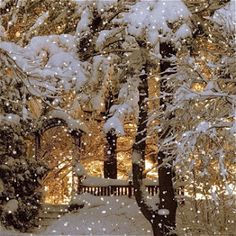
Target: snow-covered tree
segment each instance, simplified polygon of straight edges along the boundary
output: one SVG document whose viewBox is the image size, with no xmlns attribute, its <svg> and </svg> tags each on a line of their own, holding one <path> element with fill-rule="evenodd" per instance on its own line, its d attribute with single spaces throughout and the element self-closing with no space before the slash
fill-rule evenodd
<svg viewBox="0 0 236 236">
<path fill-rule="evenodd" d="M 232 62 L 235 52 L 234 40 L 235 28 L 233 25 L 233 17 L 235 4 L 233 1 L 225 7 L 215 12 L 212 17 L 206 18 L 203 23 L 208 25 L 202 33 L 200 37 L 198 36 L 191 41 L 194 50 L 180 59 L 178 65 L 179 76 L 177 81 L 174 104 L 170 109 L 174 109 L 178 115 L 173 122 L 176 126 L 179 135 L 177 139 L 176 159 L 177 175 L 182 176 L 186 179 L 186 188 L 195 196 L 202 196 L 205 200 L 210 202 L 209 209 L 218 209 L 214 213 L 213 217 L 208 213 L 200 222 L 208 222 L 209 225 L 218 225 L 207 232 L 220 232 L 220 227 L 230 228 L 230 224 L 217 221 L 222 217 L 223 212 L 227 212 L 228 216 L 233 214 L 231 209 L 234 197 L 233 194 L 234 189 L 233 185 L 235 172 L 234 168 L 235 144 L 235 94 L 236 94 L 234 77 L 235 71 L 232 66 Z M 199 221 L 198 212 L 200 211 L 197 200 L 194 205 L 195 216 Z"/>
<path fill-rule="evenodd" d="M 118 81 L 119 95 L 117 103 L 111 107 L 110 111 L 112 115 L 105 124 L 105 132 L 113 129 L 119 134 L 123 134 L 123 125 L 124 117 L 131 113 L 137 115 L 137 108 L 139 108 L 139 117 L 136 141 L 133 147 L 133 178 L 136 191 L 136 199 L 142 211 L 148 220 L 152 223 L 155 235 L 165 235 L 175 228 L 175 215 L 176 207 L 173 184 L 173 161 L 177 163 L 187 158 L 182 142 L 186 143 L 187 148 L 193 140 L 190 136 L 186 138 L 186 134 L 181 131 L 181 121 L 187 113 L 178 111 L 189 107 L 183 104 L 183 94 L 179 91 L 185 91 L 185 86 L 193 86 L 192 80 L 194 72 L 189 64 L 191 60 L 191 56 L 182 57 L 181 51 L 184 47 L 190 56 L 191 50 L 186 39 L 194 36 L 191 42 L 194 46 L 197 41 L 195 34 L 204 33 L 207 20 L 203 17 L 197 24 L 196 20 L 200 15 L 197 3 L 191 8 L 193 16 L 182 1 L 153 1 L 149 2 L 141 1 L 127 5 L 123 3 L 113 3 L 98 2 L 81 4 L 84 15 L 77 28 L 79 35 L 79 53 L 82 60 L 88 61 L 93 65 L 97 57 L 111 60 L 110 64 L 115 64 L 119 72 Z M 160 184 L 160 202 L 155 210 L 146 204 L 142 184 L 142 173 L 144 169 L 144 160 L 147 119 L 148 119 L 147 109 L 145 104 L 148 97 L 147 79 L 158 64 L 159 60 L 161 62 L 160 71 L 161 69 L 160 82 L 161 91 L 160 98 L 160 110 L 156 112 L 155 119 L 159 120 L 160 124 L 158 128 L 159 136 L 158 142 L 159 150 L 158 158 L 159 162 L 159 178 L 164 180 Z M 200 11 L 207 13 L 211 16 L 222 4 L 211 4 Z M 183 58 L 187 59 L 189 71 L 183 70 L 181 62 Z M 198 116 L 190 113 L 186 121 L 196 121 Z M 208 105 L 208 99 L 202 94 L 197 97 L 198 101 L 204 99 Z M 128 101 L 128 94 L 132 94 L 132 101 Z M 118 61 L 113 62 L 114 55 L 118 56 Z M 196 124 L 190 128 L 192 133 L 196 127 Z M 126 91 L 126 99 L 121 98 Z M 200 127 L 205 127 L 204 123 L 199 123 Z M 181 134 L 185 138 L 180 140 Z M 198 76 L 203 76 L 201 71 Z M 214 82 L 210 80 L 206 84 Z M 190 95 L 189 100 L 194 99 Z M 214 115 L 212 119 L 218 119 Z M 199 93 L 194 90 L 194 94 Z M 210 13 L 206 11 L 210 9 Z M 102 70 L 102 66 L 98 69 Z"/>
<path fill-rule="evenodd" d="M 0 218 L 2 223 L 6 226 L 15 228 L 24 231 L 36 224 L 37 220 L 37 215 L 39 211 L 41 195 L 40 189 L 41 181 L 48 169 L 40 162 L 36 162 L 32 157 L 27 157 L 26 151 L 27 147 L 25 140 L 27 134 L 29 134 L 32 127 L 29 121 L 28 113 L 26 105 L 26 98 L 28 93 L 27 89 L 22 80 L 23 74 L 21 70 L 16 65 L 13 59 L 4 51 L 0 49 L 0 105 L 0 183 L 1 187 L 0 196 Z"/>
<path fill-rule="evenodd" d="M 16 42 L 19 44 L 24 45 L 28 44 L 28 43 L 32 37 L 42 35 L 56 34 L 67 33 L 74 33 L 76 26 L 76 21 L 78 20 L 78 16 L 75 2 L 70 0 L 62 0 L 58 3 L 48 0 L 39 1 L 37 0 L 30 1 L 24 0 L 4 0 L 0 2 L 0 12 L 1 16 L 0 23 L 0 37 L 2 37 L 9 41 Z"/>
<path fill-rule="evenodd" d="M 1 80 L 1 120 L 4 129 L 8 117 L 14 121 L 14 127 L 9 127 L 9 135 L 12 134 L 11 146 L 19 146 L 22 151 L 17 157 L 16 161 L 19 165 L 12 164 L 11 172 L 6 172 L 7 176 L 3 175 L 3 183 L 1 180 L 2 206 L 2 220 L 5 225 L 14 227 L 23 231 L 35 225 L 40 204 L 41 204 L 40 182 L 47 170 L 44 165 L 42 171 L 39 167 L 43 165 L 38 157 L 37 162 L 33 156 L 29 157 L 26 154 L 26 142 L 25 138 L 37 134 L 39 138 L 48 120 L 57 119 L 64 121 L 63 124 L 67 125 L 69 131 L 81 130 L 85 131 L 82 123 L 78 120 L 73 119 L 72 114 L 78 110 L 78 103 L 73 103 L 71 99 L 80 88 L 86 79 L 80 67 L 80 62 L 76 56 L 75 43 L 73 42 L 75 38 L 71 35 L 62 35 L 40 36 L 31 39 L 33 35 L 47 34 L 48 30 L 56 33 L 73 31 L 73 21 L 68 15 L 72 17 L 77 17 L 73 9 L 74 3 L 67 1 L 59 4 L 49 1 L 8 1 L 7 4 L 0 2 L 0 6 L 3 17 L 0 24 L 1 71 L 3 80 Z M 23 219 L 19 219 L 20 215 L 24 211 L 28 211 L 27 217 Z M 8 214 L 7 210 L 13 202 L 14 212 Z M 45 27 L 52 19 L 54 23 L 49 25 L 56 30 Z M 9 149 L 4 136 L 2 146 Z M 17 181 L 17 190 L 11 187 L 9 187 Z M 35 11 L 40 15 L 38 19 L 34 16 Z M 64 9 L 64 5 L 68 10 L 65 15 Z M 7 161 L 2 157 L 1 164 Z M 66 31 L 62 25 L 63 21 L 65 23 Z M 31 202 L 31 204 L 26 205 L 26 201 Z M 19 135 L 20 142 L 16 141 Z M 29 24 L 25 24 L 26 20 L 25 16 Z M 36 150 L 36 156 L 40 150 Z M 25 167 L 21 168 L 21 162 Z M 8 200 L 14 200 L 8 204 Z M 13 177 L 17 175 L 20 179 Z M 6 192 L 7 188 L 11 193 Z M 25 45 L 26 47 L 22 47 L 19 45 Z M 7 208 L 3 206 L 7 204 Z"/>
<path fill-rule="evenodd" d="M 174 48 L 179 39 L 184 38 L 192 33 L 186 22 L 190 14 L 184 4 L 180 1 L 175 3 L 161 2 L 139 2 L 130 6 L 124 4 L 99 6 L 99 3 L 93 4 L 86 3 L 83 10 L 86 12 L 87 20 L 79 23 L 77 28 L 79 31 L 79 52 L 81 59 L 88 60 L 93 64 L 97 54 L 105 60 L 109 59 L 111 64 L 113 64 L 112 58 L 119 57 L 116 63 L 120 76 L 117 78 L 118 88 L 120 88 L 119 99 L 123 94 L 123 99 L 118 100 L 117 104 L 113 105 L 110 109 L 112 116 L 105 124 L 105 131 L 113 130 L 118 134 L 122 134 L 124 118 L 129 114 L 136 114 L 138 121 L 137 133 L 133 149 L 133 179 L 135 190 L 135 196 L 142 212 L 152 225 L 155 236 L 165 234 L 175 227 L 175 217 L 176 205 L 174 197 L 174 190 L 172 184 L 171 168 L 164 167 L 160 168 L 159 177 L 164 182 L 160 182 L 161 188 L 161 202 L 156 210 L 151 209 L 146 200 L 142 185 L 144 166 L 146 143 L 148 115 L 147 105 L 148 93 L 148 78 L 152 72 L 158 65 L 159 59 L 167 60 L 171 60 L 172 54 L 166 50 L 160 51 L 160 47 L 164 42 Z M 177 27 L 173 27 L 169 25 L 177 22 L 181 17 L 184 22 Z M 163 93 L 167 93 L 167 82 L 162 82 Z M 109 13 L 105 11 L 106 7 L 112 9 L 111 20 L 109 20 Z M 169 156 L 163 152 L 161 163 Z M 174 10 L 166 17 L 166 11 L 171 8 Z M 171 64 L 163 69 L 163 73 L 171 68 Z M 165 100 L 162 99 L 161 106 L 166 107 Z M 166 177 L 170 176 L 170 180 L 166 186 Z M 169 138 L 169 135 L 164 134 L 163 140 Z M 129 8 L 125 14 L 123 8 Z M 132 97 L 124 96 L 124 92 Z M 172 201 L 175 207 L 171 207 Z M 173 32 L 174 28 L 177 32 Z"/>
<path fill-rule="evenodd" d="M 28 43 L 24 48 L 10 42 L 0 42 L 0 49 L 8 52 L 20 68 L 16 73 L 7 67 L 5 72 L 17 79 L 21 74 L 24 78 L 16 83 L 11 79 L 5 80 L 16 93 L 9 93 L 5 96 L 1 96 L 1 101 L 12 105 L 4 106 L 2 120 L 6 121 L 10 115 L 10 119 L 19 119 L 21 113 L 25 120 L 31 119 L 33 131 L 39 129 L 45 120 L 54 117 L 66 119 L 69 125 L 84 130 L 83 120 L 73 118 L 76 111 L 100 117 L 105 123 L 103 129 L 107 138 L 106 156 L 109 166 L 115 167 L 116 138 L 124 134 L 124 123 L 129 116 L 137 123 L 137 131 L 132 151 L 133 179 L 136 200 L 143 214 L 152 225 L 154 235 L 173 235 L 176 225 L 177 189 L 178 179 L 185 180 L 187 191 L 196 196 L 196 185 L 204 185 L 201 190 L 217 202 L 219 195 L 209 184 L 210 174 L 215 173 L 218 180 L 210 182 L 228 191 L 228 195 L 232 194 L 233 169 L 235 150 L 235 72 L 233 63 L 235 50 L 234 32 L 235 28 L 231 19 L 234 2 L 221 9 L 227 1 L 208 1 L 201 7 L 199 1 L 170 1 L 166 0 L 146 1 L 119 1 L 76 1 L 79 19 L 76 29 L 72 30 L 75 35 L 68 34 L 30 37 L 43 29 L 42 25 L 54 14 L 43 7 L 39 18 L 25 35 L 23 44 Z M 146 138 L 148 133 L 147 126 L 154 121 L 160 124 L 154 128 L 158 136 L 157 142 L 158 146 L 157 165 L 160 189 L 159 200 L 154 208 L 148 203 L 144 186 Z M 18 14 L 19 10 L 12 14 L 5 10 L 7 5 L 3 4 L 0 8 L 6 17 L 0 23 L 0 39 L 7 40 L 11 27 L 6 23 L 8 18 Z M 32 118 L 27 108 L 27 100 L 41 100 L 42 113 Z M 156 98 L 151 98 L 149 92 L 148 81 L 153 76 L 160 83 Z M 149 114 L 148 103 L 152 99 L 159 103 L 159 108 Z M 21 91 L 24 87 L 23 97 L 17 99 L 23 104 L 21 108 L 14 101 Z M 109 170 L 107 177 L 115 177 L 116 173 Z M 56 14 L 59 19 L 66 17 L 62 14 Z M 204 54 L 202 48 L 207 48 L 208 52 Z M 63 1 L 66 5 L 70 5 L 70 1 Z M 28 1 L 19 1 L 19 4 L 24 4 Z M 9 0 L 7 4 L 13 4 Z"/>
</svg>

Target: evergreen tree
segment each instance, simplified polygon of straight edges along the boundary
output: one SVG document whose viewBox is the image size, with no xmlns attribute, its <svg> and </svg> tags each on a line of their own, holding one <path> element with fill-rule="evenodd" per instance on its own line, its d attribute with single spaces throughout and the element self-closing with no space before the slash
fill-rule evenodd
<svg viewBox="0 0 236 236">
<path fill-rule="evenodd" d="M 27 92 L 25 87 L 19 76 L 22 76 L 22 72 L 16 67 L 14 62 L 7 53 L 0 49 L 0 91 L 1 95 L 0 100 L 0 167 L 0 183 L 1 187 L 0 196 L 0 218 L 2 223 L 8 227 L 13 227 L 24 232 L 31 227 L 36 226 L 38 211 L 39 213 L 41 194 L 40 189 L 41 185 L 41 181 L 47 171 L 47 169 L 42 163 L 38 162 L 32 157 L 27 157 L 27 147 L 25 139 L 27 135 L 29 135 L 31 127 L 27 115 L 27 109 L 24 103 Z"/>
</svg>

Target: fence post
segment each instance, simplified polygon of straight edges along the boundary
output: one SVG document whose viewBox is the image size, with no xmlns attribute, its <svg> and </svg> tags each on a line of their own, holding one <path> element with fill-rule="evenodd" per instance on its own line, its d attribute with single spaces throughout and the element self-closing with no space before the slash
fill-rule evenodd
<svg viewBox="0 0 236 236">
<path fill-rule="evenodd" d="M 110 188 L 110 195 L 113 195 L 114 193 L 114 186 L 111 185 Z"/>
<path fill-rule="evenodd" d="M 78 194 L 84 193 L 83 192 L 82 180 L 82 176 L 78 176 L 78 183 L 77 190 Z"/>
<path fill-rule="evenodd" d="M 128 197 L 131 198 L 132 194 L 132 181 L 129 181 L 128 192 Z"/>
</svg>

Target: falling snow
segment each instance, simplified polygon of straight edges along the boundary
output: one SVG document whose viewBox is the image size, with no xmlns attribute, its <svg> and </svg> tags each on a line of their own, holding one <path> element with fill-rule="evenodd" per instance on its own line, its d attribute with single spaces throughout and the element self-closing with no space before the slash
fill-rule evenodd
<svg viewBox="0 0 236 236">
<path fill-rule="evenodd" d="M 235 12 L 235 1 L 207 1 L 159 0 L 153 1 L 139 0 L 135 1 L 99 0 L 66 0 L 54 1 L 0 0 L 0 231 L 0 236 L 77 235 L 169 235 L 173 232 L 179 235 L 233 235 L 235 222 L 236 127 Z"/>
</svg>

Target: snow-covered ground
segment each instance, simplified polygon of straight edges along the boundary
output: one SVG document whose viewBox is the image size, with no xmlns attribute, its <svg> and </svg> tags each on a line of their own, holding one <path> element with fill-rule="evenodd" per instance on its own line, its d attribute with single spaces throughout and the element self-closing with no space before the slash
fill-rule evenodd
<svg viewBox="0 0 236 236">
<path fill-rule="evenodd" d="M 97 197 L 86 193 L 78 196 L 72 203 L 84 203 L 84 208 L 78 210 L 67 214 L 63 216 L 58 220 L 53 221 L 48 228 L 39 230 L 35 229 L 37 233 L 25 234 L 14 231 L 7 231 L 0 227 L 0 236 L 61 236 L 63 235 L 72 236 L 95 235 L 93 236 L 104 235 L 124 235 L 147 236 L 152 235 L 151 226 L 141 213 L 134 199 L 130 199 L 124 196 L 116 197 Z M 193 199 L 186 198 L 186 201 L 184 205 L 179 207 L 177 213 L 177 234 L 182 236 L 215 235 L 234 235 L 235 227 L 235 213 L 228 210 L 225 214 L 221 214 L 212 207 L 212 215 L 207 215 L 205 211 L 209 205 L 209 201 L 198 200 L 197 204 L 198 210 L 198 215 L 195 214 L 193 210 L 194 204 Z M 210 219 L 210 224 L 206 223 L 206 216 Z M 158 199 L 154 200 L 155 197 L 152 199 L 147 200 L 153 203 Z M 227 207 L 233 208 L 233 203 Z M 223 222 L 227 219 L 226 223 Z M 225 210 L 228 209 L 226 206 Z"/>
<path fill-rule="evenodd" d="M 119 235 L 152 235 L 151 227 L 148 222 L 144 217 L 139 210 L 137 205 L 134 199 L 130 199 L 124 196 L 120 197 L 96 197 L 89 194 L 84 194 L 76 200 L 84 203 L 85 204 L 84 208 L 72 213 L 68 213 L 58 220 L 53 222 L 47 229 L 39 234 L 37 235 L 72 235 Z M 21 234 L 14 232 L 1 230 L 0 235 L 3 236 L 17 236 L 15 235 L 24 236 L 32 236 L 36 234 Z"/>
<path fill-rule="evenodd" d="M 78 200 L 85 203 L 85 207 L 77 212 L 68 214 L 63 217 L 50 226 L 43 234 L 44 235 L 113 235 L 151 235 L 151 229 L 149 224 L 139 210 L 137 205 L 134 199 L 130 199 L 126 197 L 96 197 L 89 194 L 83 194 Z"/>
</svg>

